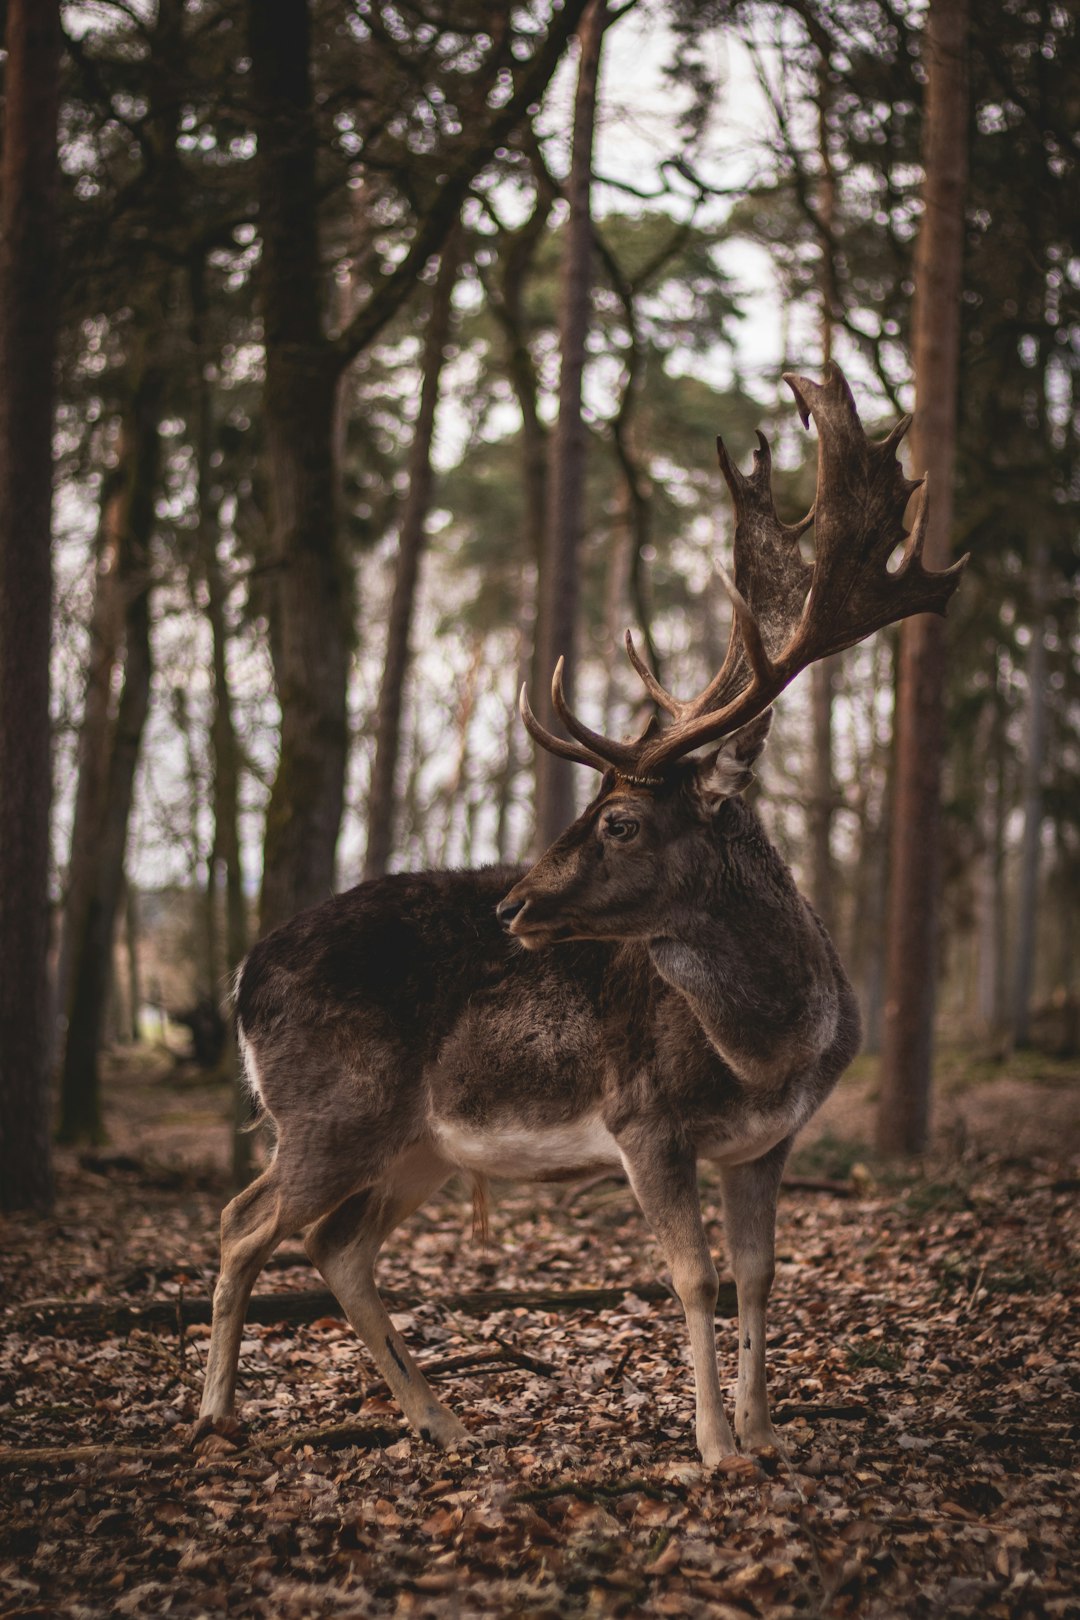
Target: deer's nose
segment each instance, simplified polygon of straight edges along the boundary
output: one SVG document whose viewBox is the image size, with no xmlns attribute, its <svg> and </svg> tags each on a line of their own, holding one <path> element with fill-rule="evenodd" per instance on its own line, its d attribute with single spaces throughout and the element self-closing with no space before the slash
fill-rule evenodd
<svg viewBox="0 0 1080 1620">
<path fill-rule="evenodd" d="M 497 916 L 504 929 L 508 929 L 514 920 L 525 908 L 527 901 L 521 900 L 515 900 L 507 897 L 500 902 L 496 909 Z"/>
</svg>

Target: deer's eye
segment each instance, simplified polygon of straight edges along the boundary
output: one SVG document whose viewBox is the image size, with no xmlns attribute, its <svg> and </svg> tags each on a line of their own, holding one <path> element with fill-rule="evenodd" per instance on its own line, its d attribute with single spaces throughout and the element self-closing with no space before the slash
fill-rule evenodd
<svg viewBox="0 0 1080 1620">
<path fill-rule="evenodd" d="M 634 819 L 617 815 L 612 815 L 604 820 L 603 829 L 605 836 L 618 842 L 629 842 L 636 836 L 640 824 Z"/>
</svg>

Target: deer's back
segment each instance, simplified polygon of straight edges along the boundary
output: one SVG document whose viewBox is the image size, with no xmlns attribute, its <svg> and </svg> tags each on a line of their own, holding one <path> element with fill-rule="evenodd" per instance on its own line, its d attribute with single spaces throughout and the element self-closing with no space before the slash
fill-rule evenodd
<svg viewBox="0 0 1080 1620">
<path fill-rule="evenodd" d="M 602 1067 L 599 1007 L 611 949 L 601 944 L 571 943 L 545 953 L 528 953 L 506 935 L 496 919 L 495 906 L 520 875 L 519 867 L 492 867 L 474 871 L 392 875 L 360 885 L 293 918 L 255 945 L 240 974 L 236 1003 L 238 1028 L 249 1054 L 249 1072 L 264 1104 L 276 1117 L 289 1108 L 301 1076 L 305 1085 L 329 1083 L 330 1071 L 378 1076 L 384 1086 L 405 1086 L 422 1079 L 439 1110 L 483 1125 L 505 1105 L 520 1117 L 522 1098 L 548 1117 L 574 1117 L 596 1092 Z"/>
</svg>

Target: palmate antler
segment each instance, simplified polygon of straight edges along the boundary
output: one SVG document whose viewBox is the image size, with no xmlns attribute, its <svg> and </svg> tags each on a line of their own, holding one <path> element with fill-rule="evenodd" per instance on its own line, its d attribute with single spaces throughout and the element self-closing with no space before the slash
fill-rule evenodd
<svg viewBox="0 0 1080 1620">
<path fill-rule="evenodd" d="M 595 733 L 570 711 L 563 689 L 563 659 L 559 660 L 552 681 L 552 704 L 573 743 L 547 730 L 534 715 L 523 686 L 519 706 L 528 733 L 548 751 L 602 771 L 613 768 L 626 777 L 646 781 L 671 762 L 742 727 L 765 710 L 802 669 L 889 624 L 926 611 L 944 613 L 968 557 L 942 572 L 929 572 L 920 561 L 929 509 L 925 479 L 908 480 L 894 454 L 912 421 L 905 416 L 880 443 L 866 438 L 847 380 L 833 363 L 821 384 L 786 373 L 805 427 L 813 416 L 820 438 L 815 506 L 798 524 L 784 525 L 776 515 L 771 488 L 771 457 L 768 442 L 760 431 L 749 477 L 737 469 L 718 438 L 719 460 L 735 510 L 734 579 L 718 569 L 734 613 L 723 667 L 696 697 L 684 702 L 667 693 L 641 659 L 627 630 L 627 653 L 652 700 L 672 718 L 662 730 L 654 717 L 636 739 L 620 742 Z M 813 524 L 816 558 L 812 568 L 802 560 L 798 540 Z M 912 493 L 922 490 L 912 531 L 904 529 L 903 516 Z M 898 567 L 889 572 L 888 559 L 901 542 L 904 548 Z"/>
</svg>

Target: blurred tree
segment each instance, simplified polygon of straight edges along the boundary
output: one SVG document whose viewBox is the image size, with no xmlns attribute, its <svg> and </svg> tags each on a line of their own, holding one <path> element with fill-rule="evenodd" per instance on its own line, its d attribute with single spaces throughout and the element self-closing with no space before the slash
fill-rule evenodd
<svg viewBox="0 0 1080 1620">
<path fill-rule="evenodd" d="M 146 352 L 144 363 L 132 366 L 133 394 L 121 423 L 115 476 L 107 481 L 98 545 L 92 651 L 80 739 L 80 765 L 64 923 L 66 968 L 64 998 L 67 1020 L 61 1075 L 60 1139 L 98 1141 L 103 1138 L 98 1063 L 111 976 L 113 936 L 123 891 L 125 853 L 136 768 L 150 700 L 151 669 L 150 604 L 152 581 L 150 546 L 159 473 L 159 417 L 164 373 L 154 354 Z M 153 348 L 154 336 L 142 340 Z"/>
<path fill-rule="evenodd" d="M 145 98 L 129 179 L 125 188 L 106 187 L 104 203 L 90 215 L 91 231 L 108 212 L 140 271 L 136 287 L 110 288 L 121 308 L 113 315 L 126 347 L 114 476 L 106 481 L 98 539 L 91 649 L 79 749 L 79 772 L 65 908 L 60 1004 L 67 1016 L 61 1071 L 60 1139 L 99 1141 L 103 1135 L 98 1064 L 111 981 L 114 935 L 122 903 L 128 827 L 143 731 L 149 710 L 152 663 L 150 600 L 153 581 L 151 547 L 160 474 L 160 421 L 167 375 L 168 302 L 178 215 L 183 218 L 184 183 L 177 142 L 181 122 L 185 65 L 183 0 L 160 0 L 152 25 L 140 30 Z M 98 68 L 75 45 L 73 66 L 107 124 L 113 121 L 113 92 L 101 85 Z M 129 66 L 122 50 L 117 59 L 122 71 Z"/>
<path fill-rule="evenodd" d="M 57 217 L 56 202 L 59 20 L 57 0 L 10 0 L 6 13 L 2 168 L 0 172 L 0 735 L 0 1123 L 0 1209 L 48 1208 L 53 1196 L 49 1141 L 47 952 L 49 944 L 48 845 L 50 789 L 49 663 L 51 588 L 52 438 L 56 325 Z"/>
<path fill-rule="evenodd" d="M 887 939 L 887 985 L 876 1141 L 880 1151 L 891 1154 L 921 1153 L 928 1142 L 936 978 L 939 958 L 940 800 L 945 737 L 945 626 L 933 615 L 920 615 L 902 624 L 897 694 L 896 784 L 893 811 Z M 924 145 L 924 204 L 915 262 L 914 356 L 916 396 L 912 459 L 925 472 L 932 494 L 924 555 L 927 568 L 942 569 L 950 560 L 957 425 L 957 392 L 969 104 L 967 0 L 931 0 L 926 41 L 928 79 Z"/>
<path fill-rule="evenodd" d="M 565 658 L 564 682 L 567 701 L 572 705 L 574 695 L 580 563 L 579 554 L 584 518 L 587 434 L 582 411 L 582 386 L 590 312 L 590 286 L 594 253 L 591 205 L 592 167 L 600 57 L 607 16 L 606 0 L 590 0 L 579 30 L 580 49 L 574 112 L 572 158 L 567 187 L 569 214 L 565 239 L 559 307 L 559 406 L 550 446 L 544 540 L 539 577 L 536 622 L 536 700 L 542 724 L 556 724 L 550 694 L 551 675 L 560 658 Z M 573 766 L 540 748 L 535 752 L 537 852 L 550 845 L 574 816 Z"/>
<path fill-rule="evenodd" d="M 441 376 L 450 334 L 452 297 L 463 249 L 463 237 L 460 226 L 449 237 L 440 256 L 438 273 L 432 291 L 422 348 L 420 402 L 408 459 L 408 486 L 399 529 L 394 588 L 390 608 L 385 656 L 377 707 L 375 752 L 370 785 L 364 877 L 370 878 L 384 875 L 392 849 L 402 705 L 410 658 L 409 644 L 420 564 L 424 547 L 433 485 L 432 450 Z"/>
</svg>

